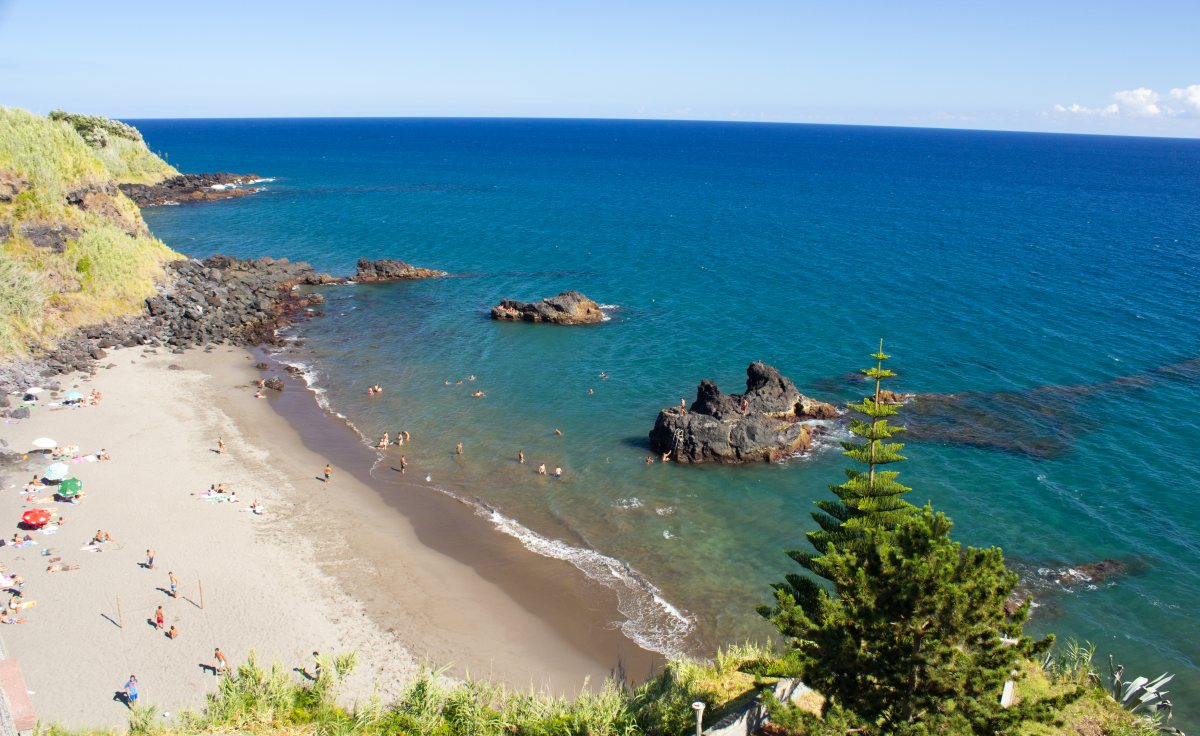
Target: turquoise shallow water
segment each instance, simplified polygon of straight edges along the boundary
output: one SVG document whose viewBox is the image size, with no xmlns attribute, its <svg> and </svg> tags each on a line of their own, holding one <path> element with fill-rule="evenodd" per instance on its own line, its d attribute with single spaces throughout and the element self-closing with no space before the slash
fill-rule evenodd
<svg viewBox="0 0 1200 736">
<path fill-rule="evenodd" d="M 685 626 L 652 603 L 632 615 L 631 633 L 663 647 L 705 650 L 722 641 L 767 636 L 752 607 L 768 599 L 768 584 L 793 568 L 781 550 L 803 546 L 813 500 L 825 496 L 846 462 L 830 448 L 776 466 L 691 468 L 641 462 L 657 409 L 691 397 L 701 377 L 737 392 L 752 359 L 774 364 L 814 397 L 844 401 L 854 390 L 838 377 L 862 367 L 877 338 L 884 337 L 905 391 L 988 392 L 967 402 L 994 412 L 924 424 L 931 440 L 912 442 L 902 471 L 914 502 L 929 501 L 955 518 L 957 537 L 974 545 L 1000 545 L 1039 596 L 1032 629 L 1091 640 L 1139 673 L 1177 672 L 1176 704 L 1200 703 L 1200 526 L 1191 467 L 1200 451 L 1200 426 L 1190 408 L 1200 401 L 1200 372 L 1194 364 L 1156 371 L 1200 356 L 1200 209 L 1200 143 L 1190 141 L 814 126 L 587 121 L 289 120 L 285 121 L 138 121 L 150 144 L 184 170 L 235 170 L 276 178 L 260 196 L 208 205 L 156 208 L 145 213 L 155 233 L 186 254 L 283 255 L 347 274 L 358 257 L 396 257 L 456 274 L 447 280 L 326 289 L 328 316 L 298 327 L 292 358 L 313 366 L 326 401 L 369 436 L 406 429 L 415 437 L 404 453 L 412 468 L 394 492 L 428 492 L 426 483 L 477 498 L 536 534 L 627 562 L 689 619 Z M 570 328 L 492 323 L 485 311 L 502 297 L 531 299 L 576 288 L 614 309 L 603 326 Z M 1130 573 L 1102 586 L 1059 586 L 1052 571 L 1108 558 L 1127 563 Z M 532 474 L 542 460 L 567 472 L 559 482 Z M 364 395 L 373 382 L 387 386 L 380 399 Z M 531 463 L 512 461 L 521 448 Z"/>
</svg>

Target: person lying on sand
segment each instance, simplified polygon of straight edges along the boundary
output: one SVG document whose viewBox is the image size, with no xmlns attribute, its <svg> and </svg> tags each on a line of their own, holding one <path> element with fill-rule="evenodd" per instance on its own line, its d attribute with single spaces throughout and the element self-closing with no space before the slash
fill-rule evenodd
<svg viewBox="0 0 1200 736">
<path fill-rule="evenodd" d="M 35 475 L 30 482 L 26 484 L 25 491 L 32 493 L 47 487 L 44 483 L 42 483 L 39 477 Z"/>
<path fill-rule="evenodd" d="M 7 605 L 9 611 L 15 613 L 33 607 L 37 605 L 37 601 L 33 600 L 26 601 L 20 591 L 11 596 Z"/>
<path fill-rule="evenodd" d="M 20 576 L 15 574 L 11 575 L 4 575 L 0 574 L 0 588 L 7 590 L 16 588 L 18 591 L 22 588 L 24 580 Z"/>
<path fill-rule="evenodd" d="M 72 571 L 80 569 L 80 566 L 76 564 L 55 563 L 50 565 L 46 569 L 47 574 L 61 571 Z"/>
<path fill-rule="evenodd" d="M 26 618 L 13 616 L 8 610 L 0 611 L 0 624 L 8 625 L 9 624 L 22 624 L 26 622 Z"/>
<path fill-rule="evenodd" d="M 102 447 L 97 454 L 98 459 L 101 461 L 107 461 L 112 460 L 108 452 Z"/>
</svg>

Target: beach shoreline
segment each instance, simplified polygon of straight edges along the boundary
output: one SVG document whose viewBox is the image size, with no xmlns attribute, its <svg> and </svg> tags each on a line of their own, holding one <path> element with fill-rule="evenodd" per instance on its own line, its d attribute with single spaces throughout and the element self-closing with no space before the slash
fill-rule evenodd
<svg viewBox="0 0 1200 736">
<path fill-rule="evenodd" d="M 386 499 L 371 478 L 372 452 L 351 429 L 324 412 L 298 379 L 263 400 L 254 399 L 258 354 L 239 347 L 184 353 L 130 349 L 115 350 L 109 370 L 62 377 L 64 389 L 103 391 L 101 405 L 53 412 L 39 405 L 30 419 L 6 423 L 1 434 L 16 451 L 44 434 L 91 453 L 103 446 L 113 461 L 72 464 L 88 495 L 81 504 L 39 504 L 67 518 L 54 536 L 31 532 L 38 546 L 0 548 L 0 562 L 25 578 L 25 598 L 39 603 L 24 614 L 27 623 L 0 630 L 6 654 L 20 662 L 41 720 L 68 726 L 121 725 L 127 711 L 112 697 L 131 673 L 141 679 L 143 699 L 170 713 L 201 706 L 218 681 L 203 668 L 219 645 L 236 666 L 254 650 L 259 662 L 311 667 L 313 652 L 357 651 L 358 668 L 343 690 L 348 703 L 376 694 L 387 703 L 423 665 L 568 696 L 611 675 L 639 682 L 657 669 L 663 657 L 639 647 L 622 634 L 616 596 L 564 561 L 534 555 L 465 505 L 433 491 Z M 32 506 L 20 489 L 47 461 L 37 457 L 5 468 L 0 510 L 14 520 Z M 238 492 L 240 504 L 206 501 L 196 496 L 217 481 Z M 181 636 L 169 640 L 150 623 L 159 604 Z M 87 543 L 96 528 L 108 530 L 116 540 L 94 553 Z M 182 598 L 165 595 L 166 573 L 178 567 Z M 48 549 L 76 570 L 47 571 Z M 255 497 L 268 507 L 264 516 L 243 512 Z M 155 570 L 143 569 L 146 548 L 157 552 Z M 318 479 L 327 460 L 335 467 L 328 486 Z M 226 453 L 215 452 L 218 434 L 225 440 Z"/>
</svg>

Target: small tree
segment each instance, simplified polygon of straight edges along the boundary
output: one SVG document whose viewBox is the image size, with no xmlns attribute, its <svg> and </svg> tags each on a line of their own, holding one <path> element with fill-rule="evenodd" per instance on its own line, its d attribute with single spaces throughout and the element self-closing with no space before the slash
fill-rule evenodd
<svg viewBox="0 0 1200 736">
<path fill-rule="evenodd" d="M 920 510 L 900 498 L 908 489 L 895 481 L 896 472 L 877 470 L 877 466 L 898 461 L 900 445 L 884 442 L 900 429 L 887 424 L 897 407 L 881 404 L 879 382 L 895 375 L 882 367 L 882 344 L 875 368 L 863 372 L 876 380 L 876 395 L 851 407 L 868 418 L 854 421 L 850 430 L 864 440 L 846 444 L 846 455 L 868 465 L 867 471 L 848 470 L 848 482 L 832 488 L 839 502 L 817 502 L 824 513 L 813 514 L 822 529 L 807 535 L 816 553 L 788 552 L 791 557 L 830 585 L 824 587 L 811 577 L 793 574 L 775 587 L 775 606 L 758 608 L 790 641 L 793 659 L 803 679 L 826 697 L 826 707 L 861 719 L 868 734 L 1005 734 L 1020 720 L 1049 720 L 1060 701 L 1025 702 L 1006 710 L 999 705 L 1003 685 L 1021 660 L 1050 648 L 1051 637 L 1036 643 L 1021 633 L 1029 602 L 1010 613 L 1005 608 L 1019 578 L 1005 567 L 1000 549 L 964 549 L 950 538 L 951 521 L 928 506 Z"/>
</svg>

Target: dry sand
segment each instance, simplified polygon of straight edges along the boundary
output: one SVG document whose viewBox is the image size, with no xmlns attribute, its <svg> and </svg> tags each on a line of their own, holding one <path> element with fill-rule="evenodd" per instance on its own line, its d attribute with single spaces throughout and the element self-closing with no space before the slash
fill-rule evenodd
<svg viewBox="0 0 1200 736">
<path fill-rule="evenodd" d="M 385 500 L 367 472 L 371 453 L 352 432 L 324 415 L 294 382 L 284 394 L 257 401 L 250 383 L 259 376 L 247 351 L 223 349 L 180 356 L 121 349 L 95 378 L 67 377 L 64 387 L 104 392 L 101 406 L 51 411 L 39 406 L 31 419 L 0 424 L 8 449 L 25 450 L 36 437 L 48 436 L 89 453 L 105 447 L 112 461 L 71 464 L 71 474 L 83 480 L 87 497 L 80 505 L 26 502 L 20 488 L 49 462 L 40 455 L 9 469 L 0 494 L 0 529 L 9 537 L 26 508 L 51 507 L 67 521 L 53 536 L 33 531 L 36 547 L 0 547 L 0 564 L 25 578 L 25 597 L 38 603 L 23 614 L 27 622 L 0 629 L 4 653 L 21 662 L 40 720 L 78 727 L 124 724 L 127 711 L 113 697 L 131 673 L 140 679 L 142 699 L 170 713 L 201 706 L 217 679 L 204 669 L 218 645 L 236 666 L 254 649 L 260 661 L 310 667 L 313 652 L 357 651 L 359 666 L 343 692 L 347 702 L 377 693 L 387 702 L 424 663 L 566 694 L 615 673 L 642 680 L 661 660 L 619 634 L 615 596 L 591 583 L 567 563 L 538 557 L 492 529 L 463 506 L 433 492 Z M 239 504 L 204 501 L 197 496 L 218 481 L 238 494 Z M 149 622 L 159 604 L 181 636 L 170 641 Z M 98 528 L 115 538 L 99 551 L 83 551 Z M 46 550 L 79 570 L 48 573 Z M 182 583 L 179 600 L 165 595 L 169 569 Z M 336 466 L 329 486 L 316 479 L 328 458 Z M 256 497 L 268 508 L 263 517 L 245 511 Z M 155 570 L 142 568 L 147 547 L 156 551 Z M 226 453 L 215 453 L 217 434 L 225 437 Z"/>
</svg>

